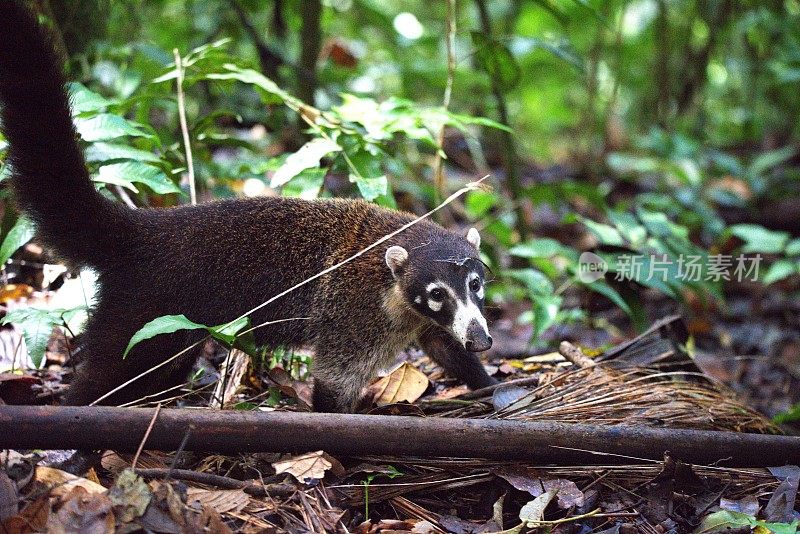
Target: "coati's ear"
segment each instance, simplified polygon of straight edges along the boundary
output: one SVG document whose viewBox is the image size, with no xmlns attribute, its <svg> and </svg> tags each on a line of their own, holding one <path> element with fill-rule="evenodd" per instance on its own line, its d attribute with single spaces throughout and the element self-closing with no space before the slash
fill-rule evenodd
<svg viewBox="0 0 800 534">
<path fill-rule="evenodd" d="M 467 241 L 471 244 L 477 249 L 479 249 L 481 240 L 480 236 L 477 230 L 473 226 L 468 232 L 466 236 Z"/>
<path fill-rule="evenodd" d="M 385 254 L 385 260 L 387 265 L 390 269 L 394 277 L 398 278 L 400 269 L 401 269 L 408 259 L 408 253 L 406 249 L 400 246 L 395 245 L 388 248 Z"/>
</svg>

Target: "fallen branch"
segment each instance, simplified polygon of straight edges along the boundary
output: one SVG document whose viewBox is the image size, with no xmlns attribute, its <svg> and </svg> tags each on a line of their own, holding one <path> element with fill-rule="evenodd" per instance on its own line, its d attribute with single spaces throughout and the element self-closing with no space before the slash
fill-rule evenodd
<svg viewBox="0 0 800 534">
<path fill-rule="evenodd" d="M 229 452 L 304 452 L 318 450 L 341 455 L 410 455 L 424 457 L 458 457 L 529 460 L 550 464 L 576 464 L 607 463 L 611 454 L 657 461 L 668 451 L 673 458 L 689 463 L 734 466 L 770 466 L 800 463 L 800 437 L 713 431 L 502 420 L 396 417 L 375 415 L 162 409 L 146 442 L 149 449 L 174 450 L 179 446 L 183 436 L 191 432 L 185 450 Z M 0 449 L 110 449 L 120 451 L 135 451 L 153 416 L 154 409 L 99 407 L 0 406 Z"/>
</svg>

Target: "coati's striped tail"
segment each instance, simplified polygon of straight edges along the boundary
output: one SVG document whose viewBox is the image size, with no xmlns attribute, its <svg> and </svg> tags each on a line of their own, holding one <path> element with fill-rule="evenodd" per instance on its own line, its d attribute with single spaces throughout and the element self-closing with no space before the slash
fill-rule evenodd
<svg viewBox="0 0 800 534">
<path fill-rule="evenodd" d="M 122 244 L 121 234 L 130 213 L 103 197 L 95 190 L 87 172 L 71 118 L 62 65 L 45 30 L 18 0 L 0 0 L 0 115 L 2 130 L 9 144 L 8 157 L 12 171 L 11 180 L 19 207 L 37 224 L 39 237 L 68 260 L 81 264 L 98 267 Z"/>
</svg>

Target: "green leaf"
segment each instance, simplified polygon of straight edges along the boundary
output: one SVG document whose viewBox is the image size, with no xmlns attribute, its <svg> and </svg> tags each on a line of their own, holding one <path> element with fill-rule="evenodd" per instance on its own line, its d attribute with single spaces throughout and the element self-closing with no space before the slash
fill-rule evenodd
<svg viewBox="0 0 800 534">
<path fill-rule="evenodd" d="M 249 317 L 245 316 L 236 319 L 235 321 L 221 325 L 212 327 L 206 327 L 212 337 L 229 344 L 233 344 L 236 338 L 237 334 L 249 324 Z"/>
<path fill-rule="evenodd" d="M 385 175 L 374 177 L 359 177 L 353 174 L 350 174 L 349 178 L 351 182 L 355 182 L 358 188 L 360 193 L 365 200 L 372 201 L 378 197 L 386 194 L 388 190 L 388 181 Z"/>
<path fill-rule="evenodd" d="M 447 123 L 463 131 L 467 130 L 462 125 L 477 125 L 501 130 L 513 133 L 513 129 L 508 126 L 494 120 L 484 117 L 474 117 L 472 116 L 447 112 L 447 114 L 451 120 Z"/>
<path fill-rule="evenodd" d="M 113 103 L 99 94 L 90 90 L 80 83 L 76 82 L 68 83 L 68 89 L 70 96 L 70 104 L 73 116 L 84 113 L 102 110 Z"/>
<path fill-rule="evenodd" d="M 774 167 L 790 159 L 797 151 L 795 147 L 791 146 L 787 146 L 782 148 L 763 153 L 756 157 L 749 165 L 746 172 L 748 176 L 755 177 L 763 174 Z"/>
<path fill-rule="evenodd" d="M 22 329 L 28 353 L 35 368 L 41 367 L 45 357 L 46 347 L 54 327 L 62 325 L 66 322 L 71 320 L 78 314 L 86 311 L 85 305 L 70 309 L 56 309 L 22 308 L 9 311 L 2 320 L 2 324 L 16 324 Z"/>
<path fill-rule="evenodd" d="M 552 282 L 544 274 L 537 270 L 533 269 L 517 269 L 505 271 L 505 275 L 511 278 L 523 283 L 526 287 L 531 295 L 548 295 L 552 294 L 554 290 Z"/>
<path fill-rule="evenodd" d="M 756 528 L 762 532 L 765 530 L 774 534 L 796 534 L 797 530 L 800 525 L 800 520 L 795 520 L 791 524 L 785 523 L 776 523 L 759 520 L 748 514 L 726 510 L 722 510 L 710 514 L 703 519 L 699 527 L 695 530 L 695 534 L 703 534 L 713 532 L 720 532 L 731 529 L 742 527 L 747 527 Z"/>
<path fill-rule="evenodd" d="M 788 410 L 777 414 L 773 417 L 773 421 L 777 424 L 783 424 L 793 422 L 800 421 L 800 403 L 797 403 Z"/>
<path fill-rule="evenodd" d="M 146 162 L 160 162 L 159 158 L 151 152 L 134 148 L 129 145 L 100 142 L 96 142 L 89 145 L 85 152 L 86 160 L 90 162 L 103 162 L 117 160 L 130 160 Z"/>
<path fill-rule="evenodd" d="M 287 157 L 284 163 L 273 175 L 270 183 L 271 187 L 276 188 L 288 183 L 293 178 L 303 171 L 307 169 L 318 167 L 321 159 L 331 153 L 343 150 L 339 145 L 328 139 L 319 137 L 309 141 L 296 152 Z"/>
<path fill-rule="evenodd" d="M 531 37 L 525 39 L 529 45 L 540 48 L 548 52 L 555 57 L 566 62 L 580 72 L 585 72 L 586 68 L 584 61 L 576 51 L 570 42 L 564 38 L 555 42 L 553 41 Z"/>
<path fill-rule="evenodd" d="M 82 118 L 78 117 L 75 119 L 76 129 L 83 140 L 89 142 L 109 140 L 125 136 L 152 138 L 154 137 L 150 134 L 138 128 L 135 123 L 131 122 L 121 116 L 105 113 L 88 118 Z"/>
<path fill-rule="evenodd" d="M 639 156 L 621 153 L 610 153 L 606 159 L 607 165 L 613 170 L 621 174 L 643 174 L 652 173 L 662 170 L 662 165 L 656 158 Z"/>
<path fill-rule="evenodd" d="M 502 92 L 507 92 L 515 87 L 521 79 L 521 68 L 511 52 L 504 44 L 489 38 L 481 32 L 472 32 L 472 41 L 476 49 L 475 56 L 478 63 Z"/>
<path fill-rule="evenodd" d="M 173 333 L 180 330 L 191 330 L 204 329 L 214 338 L 229 344 L 234 342 L 239 331 L 249 324 L 249 317 L 242 317 L 232 322 L 216 326 L 207 326 L 190 321 L 186 316 L 182 315 L 167 315 L 156 318 L 146 324 L 132 336 L 124 353 L 125 358 L 134 346 L 143 341 L 159 335 Z"/>
<path fill-rule="evenodd" d="M 652 235 L 660 237 L 668 237 L 672 236 L 680 238 L 684 240 L 688 240 L 688 229 L 669 220 L 665 214 L 651 211 L 638 207 L 636 211 L 639 218 Z"/>
<path fill-rule="evenodd" d="M 9 231 L 3 240 L 2 245 L 0 245 L 0 266 L 4 265 L 18 249 L 32 239 L 35 233 L 35 227 L 31 221 L 26 218 L 21 216 L 17 220 L 15 224 Z"/>
<path fill-rule="evenodd" d="M 227 72 L 206 74 L 205 78 L 215 80 L 235 80 L 258 87 L 269 95 L 276 97 L 281 101 L 293 108 L 298 109 L 305 105 L 298 99 L 282 89 L 273 81 L 257 71 L 250 69 L 243 69 L 231 63 L 228 63 L 222 66 Z"/>
<path fill-rule="evenodd" d="M 127 188 L 135 192 L 139 192 L 133 183 L 141 183 L 148 186 L 157 194 L 180 193 L 181 191 L 160 169 L 138 161 L 127 161 L 101 166 L 97 175 L 93 177 L 93 181 L 109 184 L 116 184 Z"/>
<path fill-rule="evenodd" d="M 168 315 L 159 317 L 147 323 L 131 337 L 122 358 L 125 358 L 133 347 L 139 343 L 146 340 L 162 334 L 174 333 L 179 330 L 183 330 L 206 329 L 207 327 L 189 320 L 186 316 L 182 315 Z"/>
<path fill-rule="evenodd" d="M 367 151 L 367 149 L 360 149 L 353 153 L 349 156 L 351 171 L 349 175 L 349 180 L 357 185 L 360 193 L 366 200 L 372 201 L 379 197 L 387 194 L 389 190 L 388 181 L 381 167 L 381 159 L 385 154 L 379 149 L 372 153 Z"/>
<path fill-rule="evenodd" d="M 748 253 L 759 253 L 776 254 L 783 251 L 790 237 L 789 233 L 769 230 L 757 224 L 737 224 L 730 227 L 730 233 L 746 242 L 741 251 Z"/>
<path fill-rule="evenodd" d="M 546 295 L 533 295 L 534 331 L 534 337 L 538 337 L 548 328 L 556 322 L 557 316 L 563 301 L 562 297 L 551 294 Z"/>
<path fill-rule="evenodd" d="M 624 242 L 620 233 L 616 228 L 606 224 L 596 222 L 582 217 L 581 222 L 586 225 L 590 232 L 597 237 L 601 244 L 615 246 L 622 246 Z"/>
<path fill-rule="evenodd" d="M 786 259 L 781 259 L 772 264 L 764 276 L 763 283 L 767 285 L 780 281 L 794 274 L 800 273 L 800 261 L 794 261 Z"/>
<path fill-rule="evenodd" d="M 619 231 L 623 238 L 635 246 L 641 246 L 644 242 L 647 236 L 647 231 L 645 227 L 641 225 L 631 213 L 618 211 L 609 210 L 608 215 L 609 219 Z"/>
<path fill-rule="evenodd" d="M 560 253 L 564 247 L 561 243 L 553 239 L 545 238 L 533 239 L 524 243 L 515 246 L 509 250 L 510 255 L 529 258 L 546 258 L 551 257 Z"/>
<path fill-rule="evenodd" d="M 497 203 L 497 196 L 493 193 L 480 190 L 476 190 L 468 193 L 465 200 L 465 207 L 467 212 L 471 218 L 476 219 L 480 218 L 487 214 L 492 207 Z"/>
<path fill-rule="evenodd" d="M 308 200 L 317 199 L 324 184 L 324 179 L 328 169 L 322 168 L 312 168 L 302 171 L 289 182 L 281 188 L 281 194 L 285 197 L 294 197 Z"/>
<path fill-rule="evenodd" d="M 800 256 L 800 237 L 792 240 L 786 245 L 785 250 L 785 254 L 788 256 Z"/>
</svg>

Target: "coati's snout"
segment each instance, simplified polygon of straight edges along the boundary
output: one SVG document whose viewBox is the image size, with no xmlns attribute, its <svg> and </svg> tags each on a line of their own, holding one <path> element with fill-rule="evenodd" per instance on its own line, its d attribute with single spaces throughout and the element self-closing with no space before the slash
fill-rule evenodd
<svg viewBox="0 0 800 534">
<path fill-rule="evenodd" d="M 478 256 L 480 237 L 474 227 L 463 237 L 425 243 L 419 246 L 406 248 L 397 245 L 387 248 L 385 259 L 408 306 L 420 314 L 430 319 L 445 329 L 469 351 L 478 352 L 488 350 L 493 344 L 483 312 L 485 273 L 484 267 Z"/>
<path fill-rule="evenodd" d="M 492 337 L 488 333 L 487 329 L 477 321 L 473 319 L 470 323 L 467 329 L 465 347 L 468 350 L 474 352 L 481 352 L 489 349 L 492 345 Z"/>
</svg>

